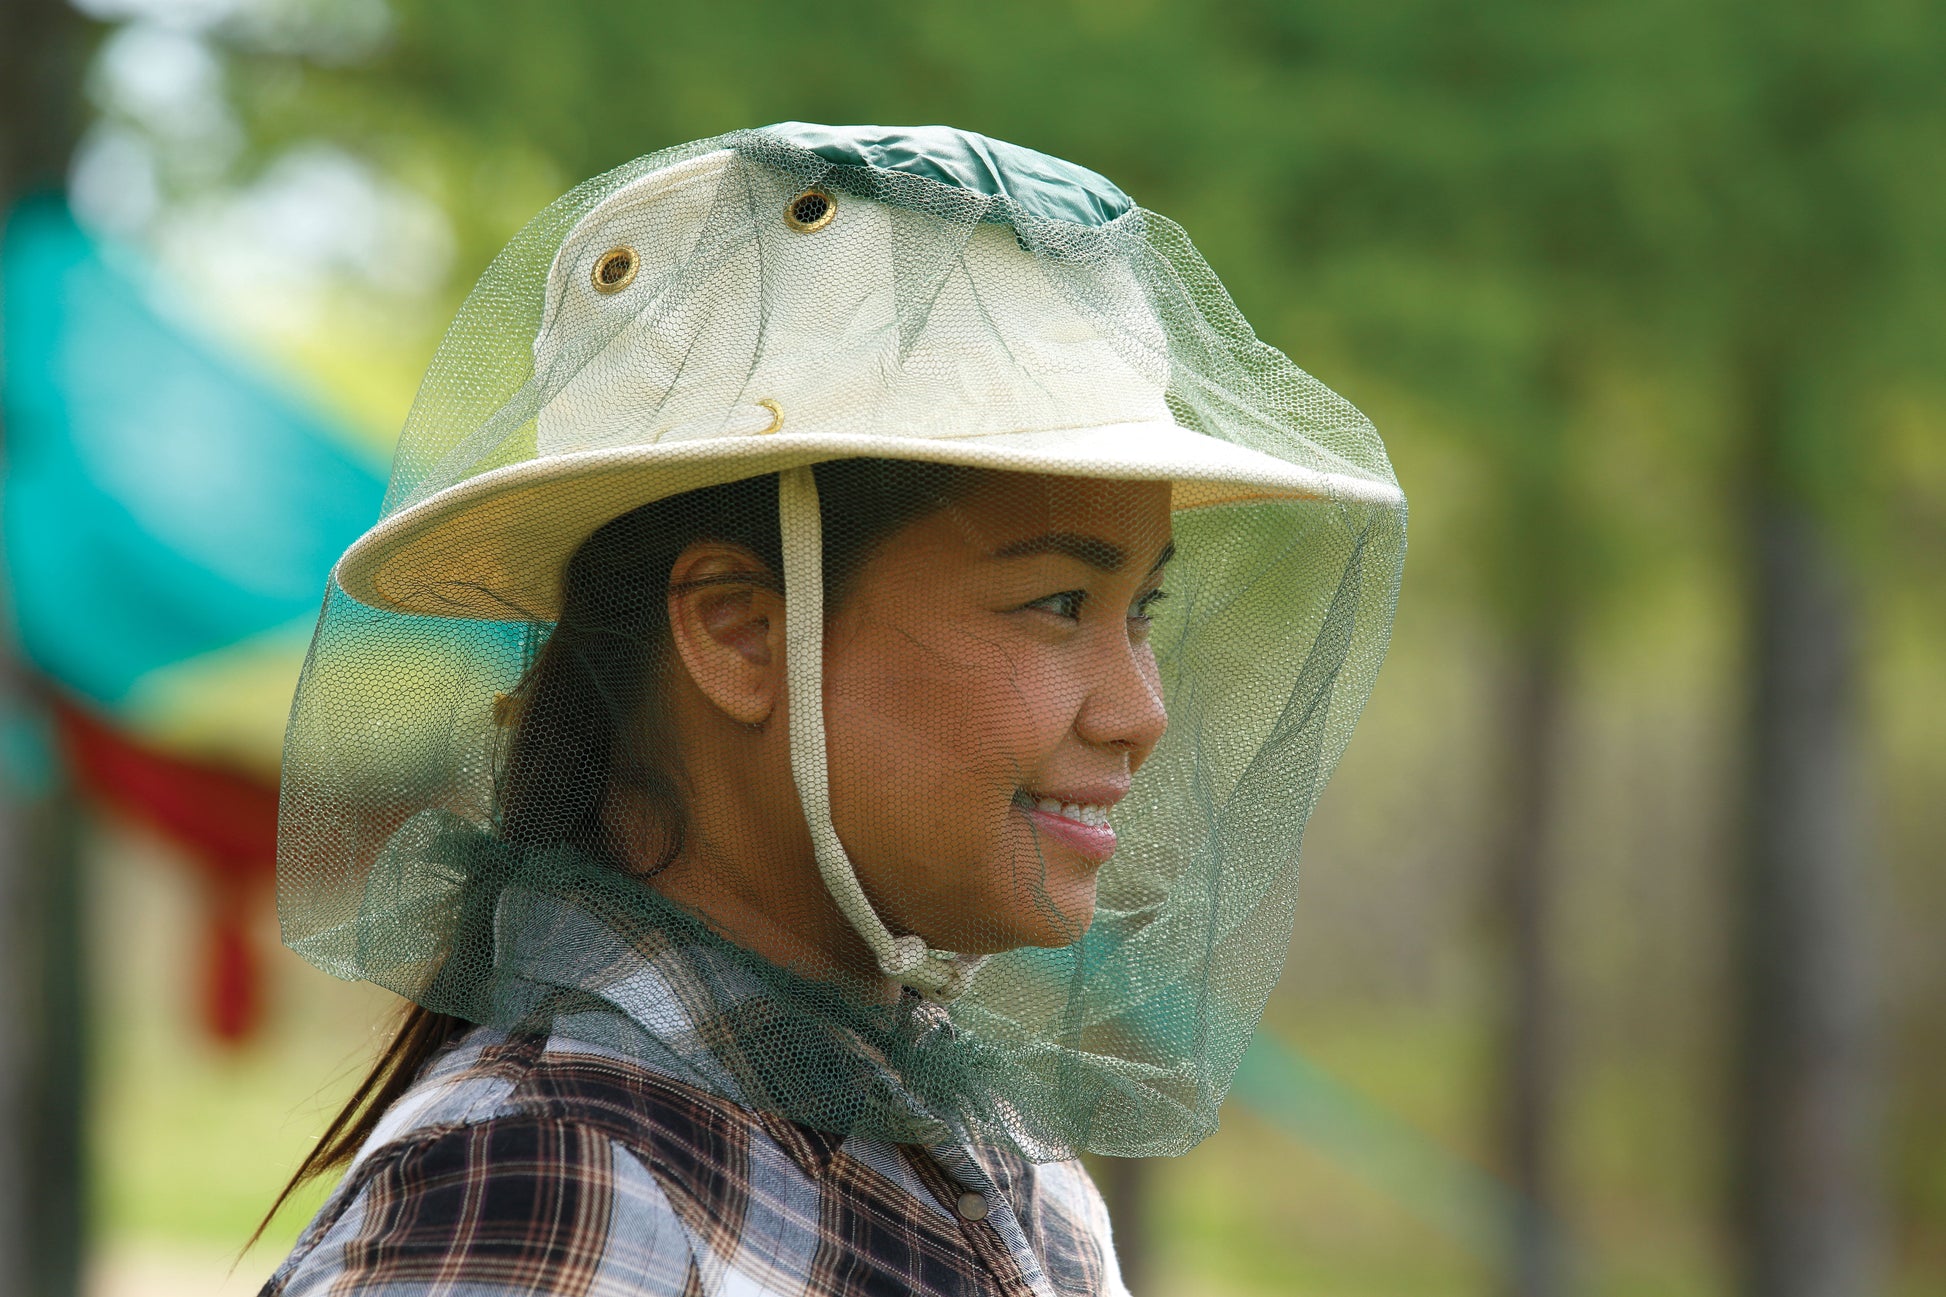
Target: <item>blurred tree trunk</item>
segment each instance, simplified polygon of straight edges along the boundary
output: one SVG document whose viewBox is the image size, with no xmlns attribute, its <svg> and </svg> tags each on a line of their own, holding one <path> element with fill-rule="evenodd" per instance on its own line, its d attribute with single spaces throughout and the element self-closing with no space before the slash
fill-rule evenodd
<svg viewBox="0 0 1946 1297">
<path fill-rule="evenodd" d="M 37 734 L 37 711 L 11 639 L 13 619 L 0 583 L 0 1292 L 28 1297 L 70 1297 L 80 1291 L 84 1248 L 83 1111 L 85 1105 L 81 907 L 74 806 L 53 776 L 52 752 Z M 83 49 L 80 19 L 63 0 L 0 0 L 0 221 L 27 191 L 61 186 L 76 134 Z M 0 426 L 0 471 L 4 471 L 5 429 Z"/>
<path fill-rule="evenodd" d="M 1863 826 L 1857 627 L 1849 574 L 1829 532 L 1786 471 L 1785 365 L 1759 362 L 1748 370 L 1747 413 L 1753 453 L 1745 524 L 1751 598 L 1748 629 L 1751 688 L 1744 738 L 1745 783 L 1738 902 L 1740 929 L 1735 968 L 1738 1016 L 1732 1121 L 1732 1181 L 1741 1291 L 1752 1297 L 1855 1297 L 1875 1291 L 1880 1277 L 1876 1157 L 1877 1097 L 1869 914 L 1872 871 Z"/>
<path fill-rule="evenodd" d="M 1566 708 L 1570 629 L 1579 608 L 1575 568 L 1585 542 L 1586 521 L 1569 505 L 1578 348 L 1586 345 L 1570 320 L 1557 321 L 1534 363 L 1527 432 L 1502 450 L 1503 493 L 1496 505 L 1506 516 L 1495 560 L 1501 595 L 1503 657 L 1496 689 L 1499 787 L 1491 850 L 1493 922 L 1500 958 L 1501 1012 L 1493 1135 L 1513 1191 L 1505 1228 L 1504 1289 L 1511 1297 L 1561 1297 L 1568 1283 L 1559 1224 L 1556 1165 L 1559 1097 L 1558 988 L 1553 943 L 1555 872 L 1551 851 Z"/>
<path fill-rule="evenodd" d="M 1497 1141 L 1514 1189 L 1512 1217 L 1507 1224 L 1506 1290 L 1515 1297 L 1559 1297 L 1565 1280 L 1556 1220 L 1554 1155 L 1558 1087 L 1555 1031 L 1557 991 L 1550 937 L 1553 885 L 1548 853 L 1563 699 L 1562 628 L 1554 621 L 1537 621 L 1515 637 L 1501 695 L 1506 779 L 1501 801 L 1500 839 L 1495 850 L 1497 917 L 1502 936 L 1504 986 Z"/>
</svg>

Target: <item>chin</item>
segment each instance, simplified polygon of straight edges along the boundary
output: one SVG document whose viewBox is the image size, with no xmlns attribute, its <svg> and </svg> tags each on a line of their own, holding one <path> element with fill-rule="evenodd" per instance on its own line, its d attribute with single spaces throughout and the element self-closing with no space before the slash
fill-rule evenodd
<svg viewBox="0 0 1946 1297">
<path fill-rule="evenodd" d="M 1048 921 L 1042 916 L 1042 921 L 1030 939 L 1023 940 L 1017 945 L 1045 948 L 1064 948 L 1079 942 L 1092 924 L 1093 910 L 1091 905 L 1078 922 L 1058 925 Z"/>
<path fill-rule="evenodd" d="M 1081 939 L 1093 922 L 1096 891 L 1091 878 L 1085 888 L 1071 887 L 1054 894 L 1043 892 L 1033 896 L 993 896 L 981 910 L 981 919 L 937 926 L 945 930 L 936 933 L 918 929 L 930 945 L 968 955 L 991 955 L 1026 947 L 1063 948 Z"/>
<path fill-rule="evenodd" d="M 978 957 L 1025 947 L 1060 948 L 1077 943 L 1090 927 L 1095 914 L 1099 865 L 1066 850 L 1045 851 L 1022 823 L 1017 834 L 994 843 L 987 853 L 964 858 L 944 871 L 949 878 L 978 881 L 971 887 L 953 887 L 922 910 L 891 906 L 880 909 L 895 932 L 915 932 L 935 948 Z M 868 885 L 867 891 L 877 905 L 888 888 Z M 860 871 L 876 879 L 880 870 Z"/>
<path fill-rule="evenodd" d="M 1072 880 L 1065 886 L 1047 888 L 1032 896 L 1015 898 L 1012 908 L 1012 940 L 1005 948 L 1033 947 L 1060 948 L 1074 944 L 1085 935 L 1093 921 L 1096 902 L 1095 876 L 1091 869 L 1086 878 Z"/>
</svg>

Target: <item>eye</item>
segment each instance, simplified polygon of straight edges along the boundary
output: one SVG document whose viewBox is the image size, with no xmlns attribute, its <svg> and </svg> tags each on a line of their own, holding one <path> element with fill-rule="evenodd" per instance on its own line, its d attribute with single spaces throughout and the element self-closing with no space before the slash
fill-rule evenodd
<svg viewBox="0 0 1946 1297">
<path fill-rule="evenodd" d="M 1131 614 L 1131 619 L 1146 622 L 1152 619 L 1154 607 L 1169 597 L 1167 590 L 1156 589 L 1148 592 L 1138 598 Z"/>
<path fill-rule="evenodd" d="M 1138 642 L 1146 642 L 1153 624 L 1153 608 L 1169 596 L 1166 591 L 1156 589 L 1148 592 L 1137 599 L 1130 612 L 1129 619 L 1131 637 Z"/>
<path fill-rule="evenodd" d="M 1046 611 L 1069 620 L 1078 620 L 1085 600 L 1085 590 L 1068 590 L 1049 595 L 1024 605 L 1024 607 Z"/>
</svg>

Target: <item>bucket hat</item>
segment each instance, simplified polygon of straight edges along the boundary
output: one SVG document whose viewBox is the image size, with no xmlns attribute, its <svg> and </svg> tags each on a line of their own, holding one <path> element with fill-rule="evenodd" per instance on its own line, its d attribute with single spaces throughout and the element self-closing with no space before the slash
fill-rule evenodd
<svg viewBox="0 0 1946 1297">
<path fill-rule="evenodd" d="M 1043 154 L 946 128 L 840 130 L 788 123 L 769 134 L 818 146 L 820 156 L 869 175 L 889 157 L 912 177 L 936 176 L 990 202 L 982 222 L 931 288 L 925 330 L 914 338 L 901 328 L 897 256 L 900 207 L 826 183 L 792 192 L 744 242 L 694 265 L 707 226 L 725 202 L 761 201 L 738 174 L 743 153 L 727 147 L 661 167 L 622 185 L 574 222 L 548 271 L 543 319 L 533 345 L 538 404 L 533 457 L 462 480 L 391 513 L 343 556 L 335 576 L 350 595 L 375 606 L 450 616 L 552 615 L 560 570 L 575 547 L 620 508 L 720 482 L 858 455 L 1106 479 L 1172 481 L 1177 508 L 1255 498 L 1341 500 L 1395 507 L 1403 499 L 1394 481 L 1350 465 L 1273 453 L 1181 425 L 1168 406 L 1169 344 L 1130 271 L 1082 245 L 1054 262 L 1030 249 L 1007 218 L 1049 208 L 1105 232 L 1135 206 L 1103 179 Z M 1043 196 L 1066 185 L 1094 201 L 1057 207 Z"/>
</svg>

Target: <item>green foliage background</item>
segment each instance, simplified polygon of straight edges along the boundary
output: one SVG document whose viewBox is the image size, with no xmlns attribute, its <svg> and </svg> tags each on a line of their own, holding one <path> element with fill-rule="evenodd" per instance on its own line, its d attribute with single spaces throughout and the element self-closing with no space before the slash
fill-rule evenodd
<svg viewBox="0 0 1946 1297">
<path fill-rule="evenodd" d="M 1414 535 L 1393 662 L 1312 835 L 1294 960 L 1270 1024 L 1389 1113 L 1486 1162 L 1487 1052 L 1498 1014 L 1485 860 L 1497 673 L 1523 635 L 1566 643 L 1572 703 L 1558 828 L 1566 982 L 1566 1202 L 1592 1292 L 1697 1293 L 1721 1289 L 1726 804 L 1743 675 L 1739 503 L 1761 481 L 1804 501 L 1841 535 L 1864 612 L 1877 853 L 1866 861 L 1879 901 L 1889 1078 L 1886 1179 L 1897 1283 L 1919 1293 L 1946 1267 L 1946 1033 L 1937 922 L 1946 901 L 1946 597 L 1946 9 L 1920 0 L 1598 0 L 1569 4 L 1524 0 L 1063 0 L 642 3 L 638 0 L 393 0 L 382 22 L 355 0 L 291 0 L 208 28 L 243 145 L 222 170 L 165 170 L 170 203 L 247 180 L 290 148 L 333 142 L 435 203 L 453 229 L 455 270 L 417 309 L 324 314 L 273 344 L 343 401 L 396 423 L 415 373 L 472 276 L 527 216 L 575 181 L 649 150 L 776 119 L 952 123 L 1082 161 L 1187 228 L 1260 333 L 1374 415 L 1414 504 Z M 1493 1272 L 1359 1184 L 1358 1168 L 1303 1151 L 1241 1114 L 1210 1145 L 1163 1173 L 1157 1245 L 1172 1292 L 1484 1292 Z M 119 1229 L 168 1233 L 171 1215 L 131 1188 L 110 1214 Z M 318 1085 L 297 1066 L 238 1091 Z M 1769 450 L 1752 431 L 1767 418 L 1785 430 Z"/>
</svg>

